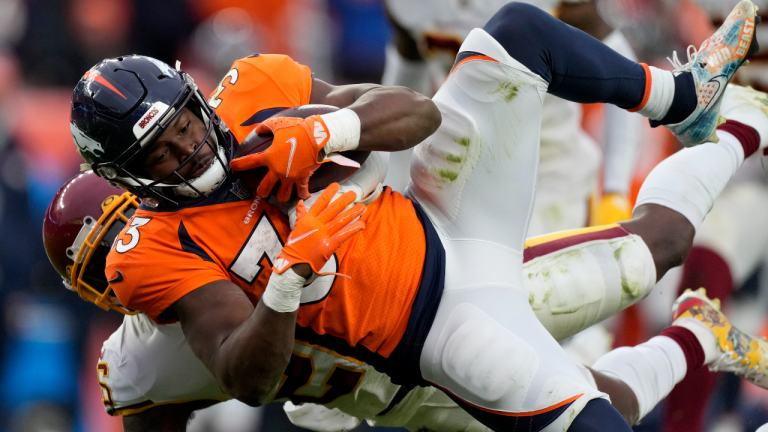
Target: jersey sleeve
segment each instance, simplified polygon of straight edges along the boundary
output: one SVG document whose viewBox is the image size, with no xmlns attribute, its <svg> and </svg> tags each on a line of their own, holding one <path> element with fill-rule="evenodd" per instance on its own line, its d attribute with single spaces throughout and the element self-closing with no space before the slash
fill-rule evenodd
<svg viewBox="0 0 768 432">
<path fill-rule="evenodd" d="M 101 388 L 104 405 L 108 414 L 125 416 L 137 414 L 160 405 L 181 403 L 200 400 L 223 401 L 230 399 L 220 387 L 214 377 L 192 351 L 186 340 L 179 324 L 163 325 L 155 325 L 144 313 L 131 316 L 126 316 L 120 328 L 105 341 L 97 367 L 99 384 Z"/>
<path fill-rule="evenodd" d="M 125 364 L 120 357 L 120 348 L 115 334 L 111 338 L 104 342 L 102 349 L 102 353 L 97 366 L 98 381 L 101 388 L 103 402 L 106 412 L 111 415 L 123 415 L 123 410 L 128 407 L 144 405 L 150 399 L 142 392 L 123 374 L 121 369 Z"/>
<path fill-rule="evenodd" d="M 172 322 L 176 319 L 159 318 L 161 314 L 175 302 L 188 293 L 209 283 L 219 280 L 230 280 L 228 275 L 217 262 L 186 233 L 181 222 L 173 221 L 154 220 L 140 227 L 131 238 L 130 225 L 119 235 L 112 250 L 107 258 L 106 275 L 119 301 L 127 308 L 142 311 L 158 323 Z M 121 248 L 120 244 L 135 245 L 129 249 Z M 140 239 L 134 243 L 135 238 Z"/>
<path fill-rule="evenodd" d="M 209 103 L 232 131 L 238 141 L 241 142 L 255 126 L 276 113 L 285 109 L 308 104 L 312 88 L 312 74 L 309 68 L 294 61 L 287 55 L 256 54 L 236 61 L 219 86 L 209 97 Z"/>
</svg>

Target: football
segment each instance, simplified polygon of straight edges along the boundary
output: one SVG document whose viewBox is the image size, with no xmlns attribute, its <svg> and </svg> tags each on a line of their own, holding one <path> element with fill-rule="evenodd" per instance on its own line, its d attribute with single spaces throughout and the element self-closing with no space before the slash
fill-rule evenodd
<svg viewBox="0 0 768 432">
<path fill-rule="evenodd" d="M 332 162 L 322 164 L 312 176 L 309 182 L 309 191 L 313 193 L 324 189 L 331 183 L 343 181 L 356 172 L 358 168 L 339 165 Z M 254 129 L 244 140 L 236 151 L 234 157 L 236 158 L 265 151 L 272 145 L 273 134 L 256 134 Z M 331 113 L 339 109 L 328 105 L 305 105 L 300 107 L 290 108 L 277 113 L 272 117 L 287 117 L 306 118 L 310 116 Z M 257 187 L 268 171 L 265 166 L 244 171 L 235 171 L 234 173 L 240 180 L 254 189 Z M 370 151 L 347 151 L 340 154 L 362 165 L 369 155 Z M 277 193 L 279 182 L 271 192 Z M 293 196 L 298 194 L 294 185 Z"/>
</svg>

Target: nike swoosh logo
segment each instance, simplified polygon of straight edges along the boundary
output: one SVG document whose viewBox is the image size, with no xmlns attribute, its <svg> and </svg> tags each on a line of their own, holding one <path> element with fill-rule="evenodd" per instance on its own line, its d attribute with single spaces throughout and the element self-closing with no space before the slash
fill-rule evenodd
<svg viewBox="0 0 768 432">
<path fill-rule="evenodd" d="M 720 75 L 718 76 L 713 77 L 707 82 L 710 83 L 717 84 L 717 89 L 715 90 L 715 94 L 716 93 L 726 84 L 722 82 L 726 80 L 726 76 L 724 75 Z M 710 99 L 706 104 L 704 110 L 705 112 L 709 107 L 709 106 L 714 99 L 715 98 L 710 98 Z"/>
<path fill-rule="evenodd" d="M 286 141 L 286 143 L 291 143 L 291 150 L 287 167 L 286 177 L 288 177 L 289 172 L 291 167 L 292 161 L 297 144 L 297 141 L 295 137 L 293 137 Z"/>
<path fill-rule="evenodd" d="M 290 235 L 289 236 L 288 240 L 286 245 L 290 245 L 299 241 L 305 238 L 311 234 L 319 230 L 315 229 L 313 230 L 308 232 L 296 238 L 292 239 Z"/>
<path fill-rule="evenodd" d="M 116 270 L 117 274 L 117 277 L 108 281 L 109 284 L 122 282 L 124 279 L 124 278 L 122 274 L 119 270 Z"/>
</svg>

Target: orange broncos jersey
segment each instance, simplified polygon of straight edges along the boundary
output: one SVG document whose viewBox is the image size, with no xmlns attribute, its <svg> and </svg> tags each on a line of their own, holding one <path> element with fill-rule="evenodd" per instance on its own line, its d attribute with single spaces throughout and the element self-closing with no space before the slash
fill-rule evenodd
<svg viewBox="0 0 768 432">
<path fill-rule="evenodd" d="M 224 121 L 239 142 L 243 142 L 244 138 L 261 122 L 284 109 L 309 104 L 312 86 L 312 74 L 308 67 L 296 63 L 289 57 L 282 55 L 265 55 L 256 54 L 236 61 L 215 90 L 210 96 L 208 103 Z"/>
<path fill-rule="evenodd" d="M 163 312 L 184 295 L 208 283 L 219 280 L 229 280 L 239 285 L 255 305 L 263 292 L 272 272 L 271 267 L 291 231 L 285 216 L 232 176 L 200 204 L 166 210 L 140 207 L 118 237 L 108 258 L 106 273 L 121 303 L 128 308 L 141 310 L 157 322 L 170 322 L 176 318 Z M 367 228 L 343 245 L 325 267 L 352 277 L 323 276 L 304 288 L 297 323 L 297 335 L 311 333 L 387 358 L 395 349 L 406 331 L 425 267 L 425 259 L 427 248 L 425 229 L 412 202 L 387 188 L 362 216 Z M 238 139 L 242 139 L 268 112 L 307 103 L 311 89 L 311 75 L 308 69 L 283 56 L 262 55 L 237 61 L 223 82 L 224 90 L 218 89 L 209 99 Z M 427 271 L 427 279 L 434 280 L 434 271 Z"/>
</svg>

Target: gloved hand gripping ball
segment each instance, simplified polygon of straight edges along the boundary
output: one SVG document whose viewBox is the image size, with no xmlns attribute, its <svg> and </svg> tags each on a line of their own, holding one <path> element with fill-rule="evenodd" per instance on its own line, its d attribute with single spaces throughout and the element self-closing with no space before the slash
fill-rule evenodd
<svg viewBox="0 0 768 432">
<path fill-rule="evenodd" d="M 339 189 L 339 184 L 333 183 L 322 193 L 310 210 L 306 209 L 303 200 L 297 204 L 297 221 L 294 229 L 290 234 L 282 251 L 275 261 L 273 269 L 278 275 L 297 263 L 308 263 L 315 274 L 330 274 L 320 272 L 322 268 L 341 245 L 347 240 L 364 229 L 365 225 L 362 221 L 354 221 L 365 212 L 366 207 L 362 204 L 357 204 L 348 210 L 344 211 L 356 198 L 356 194 L 350 191 L 344 194 L 333 202 L 331 200 Z"/>
</svg>

